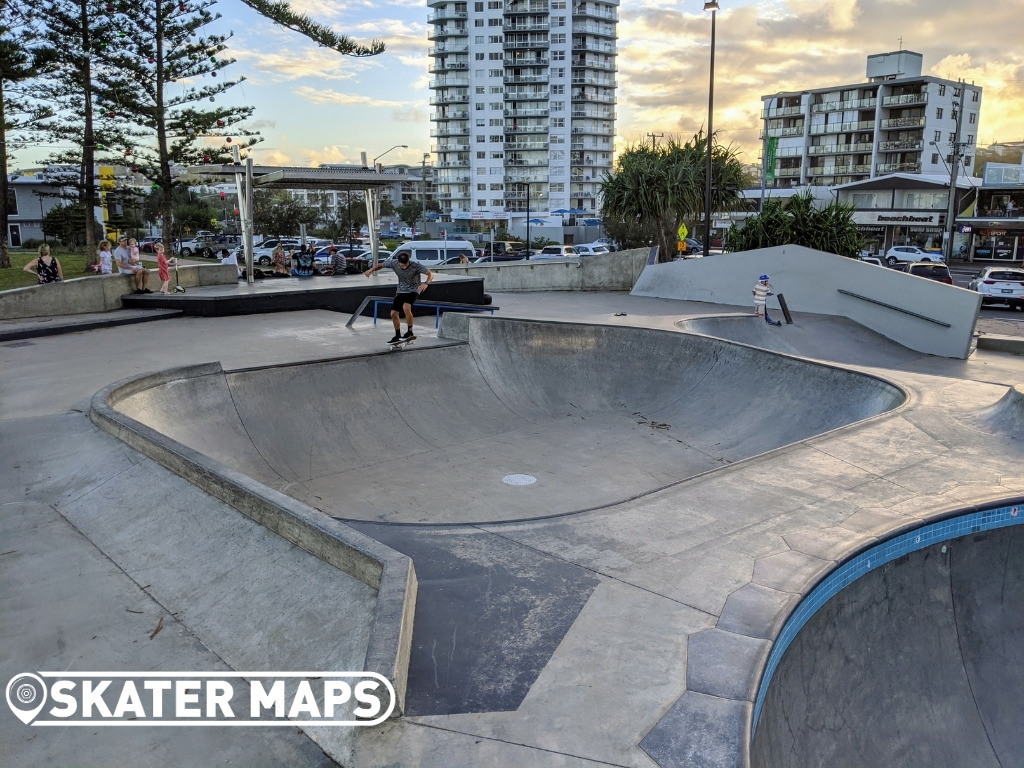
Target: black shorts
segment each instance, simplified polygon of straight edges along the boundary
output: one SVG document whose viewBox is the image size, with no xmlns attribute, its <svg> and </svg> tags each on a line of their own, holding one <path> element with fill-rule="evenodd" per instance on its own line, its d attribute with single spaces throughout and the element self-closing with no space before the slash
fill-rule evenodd
<svg viewBox="0 0 1024 768">
<path fill-rule="evenodd" d="M 410 293 L 397 293 L 393 301 L 392 311 L 402 314 L 404 311 L 403 305 L 407 304 L 414 305 L 418 296 L 418 292 L 412 292 Z"/>
</svg>

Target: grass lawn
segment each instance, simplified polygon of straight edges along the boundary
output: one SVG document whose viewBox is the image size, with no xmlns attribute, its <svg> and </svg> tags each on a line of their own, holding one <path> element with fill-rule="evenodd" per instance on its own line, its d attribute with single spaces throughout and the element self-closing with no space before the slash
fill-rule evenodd
<svg viewBox="0 0 1024 768">
<path fill-rule="evenodd" d="M 38 256 L 36 251 L 24 251 L 10 250 L 10 256 L 12 264 L 11 269 L 0 269 L 0 291 L 36 285 L 38 281 L 35 274 L 23 272 L 23 266 Z M 63 249 L 54 249 L 51 253 L 56 257 L 62 268 L 65 280 L 87 276 L 84 272 L 86 261 L 85 253 L 80 251 L 72 255 Z"/>
</svg>

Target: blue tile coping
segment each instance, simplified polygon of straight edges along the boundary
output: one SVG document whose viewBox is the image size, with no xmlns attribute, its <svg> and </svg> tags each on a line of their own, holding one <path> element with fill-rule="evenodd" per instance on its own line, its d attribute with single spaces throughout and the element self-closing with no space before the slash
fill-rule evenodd
<svg viewBox="0 0 1024 768">
<path fill-rule="evenodd" d="M 824 578 L 800 603 L 786 621 L 771 650 L 756 695 L 751 723 L 750 740 L 754 736 L 763 702 L 777 667 L 789 646 L 810 618 L 836 594 L 868 572 L 911 552 L 978 532 L 1024 524 L 1024 498 L 1015 498 L 986 505 L 953 511 L 943 518 L 911 529 L 854 554 Z"/>
</svg>

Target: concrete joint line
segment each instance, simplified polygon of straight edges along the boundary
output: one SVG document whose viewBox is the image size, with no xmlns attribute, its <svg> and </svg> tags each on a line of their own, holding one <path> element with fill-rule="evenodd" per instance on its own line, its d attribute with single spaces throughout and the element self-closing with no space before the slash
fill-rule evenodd
<svg viewBox="0 0 1024 768">
<path fill-rule="evenodd" d="M 112 384 L 93 395 L 89 411 L 89 418 L 101 429 L 311 554 L 379 591 L 364 668 L 368 671 L 378 672 L 392 681 L 396 692 L 395 717 L 404 711 L 417 589 L 418 584 L 412 559 L 355 530 L 200 453 L 187 447 L 118 411 L 115 405 L 131 395 L 175 380 L 224 374 L 219 363 L 207 363 L 145 374 Z"/>
</svg>

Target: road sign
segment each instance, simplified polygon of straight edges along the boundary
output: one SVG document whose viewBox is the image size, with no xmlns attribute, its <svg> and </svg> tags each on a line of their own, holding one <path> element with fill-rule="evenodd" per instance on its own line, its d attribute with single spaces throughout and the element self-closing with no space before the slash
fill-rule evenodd
<svg viewBox="0 0 1024 768">
<path fill-rule="evenodd" d="M 677 231 L 678 239 L 680 241 L 684 241 L 688 235 L 688 229 L 685 223 L 681 223 Z"/>
</svg>

